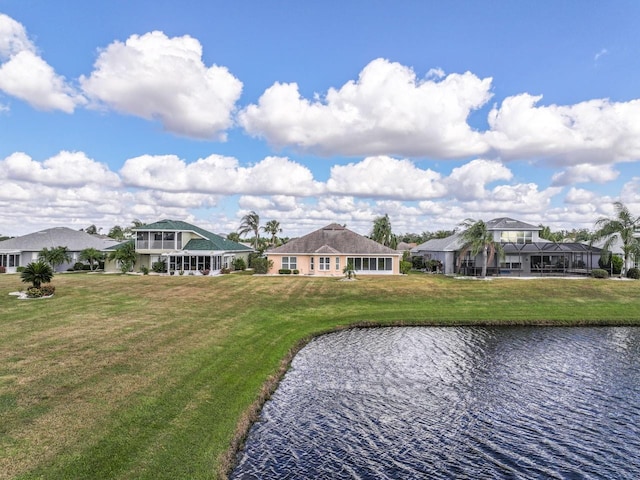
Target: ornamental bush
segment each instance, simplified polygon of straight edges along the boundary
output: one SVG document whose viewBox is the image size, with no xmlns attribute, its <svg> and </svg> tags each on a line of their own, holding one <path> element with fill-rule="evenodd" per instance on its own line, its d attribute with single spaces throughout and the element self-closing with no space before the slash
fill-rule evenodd
<svg viewBox="0 0 640 480">
<path fill-rule="evenodd" d="M 55 290 L 55 286 L 49 285 L 42 285 L 40 288 L 40 290 L 42 294 L 42 296 L 50 296 L 54 294 Z"/>
<path fill-rule="evenodd" d="M 295 269 L 291 272 L 296 275 L 299 274 L 299 270 L 297 269 Z"/>
<path fill-rule="evenodd" d="M 633 279 L 640 279 L 640 270 L 639 268 L 631 267 L 627 272 L 627 277 Z"/>
<path fill-rule="evenodd" d="M 38 298 L 43 297 L 43 293 L 41 289 L 42 288 L 33 287 L 31 287 L 27 289 L 26 293 L 28 298 Z"/>
<path fill-rule="evenodd" d="M 400 264 L 400 273 L 404 274 L 408 274 L 411 271 L 412 267 L 412 263 L 407 261 L 401 261 Z"/>
<path fill-rule="evenodd" d="M 73 270 L 75 271 L 79 271 L 84 270 L 84 268 L 85 264 L 81 262 L 76 262 L 73 266 Z"/>
<path fill-rule="evenodd" d="M 243 271 L 246 269 L 246 264 L 243 258 L 235 258 L 233 261 L 232 265 L 234 269 L 238 271 L 238 270 Z"/>
<path fill-rule="evenodd" d="M 163 273 L 167 271 L 166 262 L 165 260 L 158 260 L 160 261 L 153 262 L 151 268 L 153 272 L 158 273 Z"/>
<path fill-rule="evenodd" d="M 591 276 L 595 278 L 608 278 L 609 275 L 607 271 L 603 269 L 593 269 L 591 273 Z"/>
<path fill-rule="evenodd" d="M 6 267 L 2 266 L 0 266 L 0 274 L 2 273 L 6 273 Z"/>
<path fill-rule="evenodd" d="M 281 269 L 277 272 L 280 274 L 291 274 L 291 269 Z"/>
<path fill-rule="evenodd" d="M 253 258 L 252 266 L 255 274 L 266 274 L 273 265 L 273 261 L 263 257 Z"/>
</svg>

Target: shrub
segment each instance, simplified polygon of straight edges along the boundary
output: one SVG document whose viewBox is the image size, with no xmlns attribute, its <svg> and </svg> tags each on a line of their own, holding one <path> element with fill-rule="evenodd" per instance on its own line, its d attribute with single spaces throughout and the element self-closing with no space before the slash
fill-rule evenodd
<svg viewBox="0 0 640 480">
<path fill-rule="evenodd" d="M 91 269 L 91 265 L 87 264 L 84 264 L 82 270 L 85 271 L 90 271 Z"/>
<path fill-rule="evenodd" d="M 296 275 L 299 274 L 299 270 L 297 269 L 295 269 L 291 272 Z"/>
<path fill-rule="evenodd" d="M 591 276 L 595 278 L 607 278 L 609 275 L 607 271 L 603 269 L 593 269 L 591 273 Z"/>
<path fill-rule="evenodd" d="M 28 298 L 39 298 L 43 296 L 43 292 L 42 292 L 41 288 L 33 287 L 31 287 L 27 289 L 26 293 Z"/>
<path fill-rule="evenodd" d="M 627 272 L 627 277 L 629 278 L 636 279 L 640 279 L 640 270 L 639 268 L 631 267 Z"/>
<path fill-rule="evenodd" d="M 230 268 L 224 267 L 226 268 L 222 268 L 220 272 L 222 274 L 230 274 L 231 272 Z"/>
<path fill-rule="evenodd" d="M 166 272 L 167 268 L 165 260 L 158 260 L 160 261 L 153 262 L 151 268 L 153 272 L 157 273 L 161 273 Z"/>
<path fill-rule="evenodd" d="M 407 261 L 401 261 L 400 264 L 400 273 L 404 274 L 408 274 L 412 268 L 412 263 Z"/>
<path fill-rule="evenodd" d="M 84 270 L 85 264 L 81 262 L 76 262 L 73 266 L 73 270 L 76 271 L 80 271 Z"/>
<path fill-rule="evenodd" d="M 208 276 L 210 274 L 210 270 L 208 269 L 202 269 L 204 270 L 200 270 L 201 275 L 206 276 Z"/>
<path fill-rule="evenodd" d="M 281 269 L 277 272 L 280 274 L 291 274 L 291 270 L 289 269 Z"/>
<path fill-rule="evenodd" d="M 6 267 L 2 266 L 0 266 L 0 274 L 2 273 L 6 273 Z"/>
<path fill-rule="evenodd" d="M 24 272 L 25 268 L 25 266 L 19 266 L 16 268 L 16 272 L 19 273 L 20 273 Z"/>
<path fill-rule="evenodd" d="M 424 260 L 423 257 L 416 256 L 411 258 L 411 260 L 413 268 L 414 268 L 419 270 L 425 268 Z"/>
<path fill-rule="evenodd" d="M 149 268 L 145 266 L 141 266 L 140 269 L 141 273 L 144 275 L 148 275 L 149 273 Z"/>
<path fill-rule="evenodd" d="M 266 274 L 273 265 L 273 261 L 263 257 L 257 257 L 259 258 L 254 258 L 252 264 L 254 273 L 259 274 Z"/>
<path fill-rule="evenodd" d="M 608 271 L 608 270 L 612 269 L 611 274 L 620 274 L 623 264 L 623 260 L 620 256 L 614 255 L 608 254 L 610 255 L 600 257 L 598 263 L 600 268 Z"/>
<path fill-rule="evenodd" d="M 42 285 L 40 288 L 40 290 L 43 296 L 49 296 L 53 295 L 55 291 L 55 287 L 51 285 Z"/>
<path fill-rule="evenodd" d="M 234 270 L 239 270 L 244 271 L 246 268 L 246 264 L 244 259 L 242 258 L 235 258 L 232 263 Z"/>
</svg>

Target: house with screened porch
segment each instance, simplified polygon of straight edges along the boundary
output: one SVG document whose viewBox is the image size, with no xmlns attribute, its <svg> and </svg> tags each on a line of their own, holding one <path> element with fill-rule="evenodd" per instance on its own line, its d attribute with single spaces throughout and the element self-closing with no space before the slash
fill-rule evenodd
<svg viewBox="0 0 640 480">
<path fill-rule="evenodd" d="M 268 273 L 276 275 L 280 271 L 296 271 L 302 275 L 327 276 L 342 276 L 344 268 L 350 261 L 356 274 L 389 275 L 398 275 L 401 253 L 356 233 L 337 223 L 333 223 L 325 227 L 293 240 L 279 247 L 267 251 L 266 255 L 273 263 Z"/>
<path fill-rule="evenodd" d="M 499 259 L 497 255 L 487 267 L 487 275 L 512 275 L 516 276 L 547 275 L 570 275 L 589 274 L 593 268 L 597 268 L 602 249 L 581 242 L 563 243 L 553 242 L 539 237 L 541 227 L 509 218 L 503 217 L 487 221 L 487 230 L 493 233 L 494 242 L 500 242 L 505 256 Z M 425 261 L 436 260 L 442 264 L 442 273 L 448 274 L 479 275 L 482 268 L 482 255 L 472 256 L 469 251 L 462 255 L 463 244 L 460 231 L 444 239 L 433 239 L 411 249 L 411 256 L 421 256 Z"/>
<path fill-rule="evenodd" d="M 137 255 L 136 269 L 143 267 L 151 269 L 153 264 L 157 262 L 164 262 L 167 273 L 171 274 L 178 273 L 200 275 L 213 275 L 218 273 L 224 268 L 231 268 L 234 260 L 241 257 L 248 264 L 248 255 L 255 250 L 242 244 L 235 242 L 186 222 L 174 220 L 162 220 L 157 222 L 132 229 L 134 233 L 135 250 Z M 105 268 L 109 271 L 118 271 L 118 266 L 113 262 L 108 262 Z"/>
</svg>

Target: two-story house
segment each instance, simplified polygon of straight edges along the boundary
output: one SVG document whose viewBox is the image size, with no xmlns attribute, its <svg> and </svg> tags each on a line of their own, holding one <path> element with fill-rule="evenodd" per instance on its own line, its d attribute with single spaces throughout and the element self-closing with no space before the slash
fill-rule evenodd
<svg viewBox="0 0 640 480">
<path fill-rule="evenodd" d="M 487 269 L 488 275 L 516 275 L 585 274 L 598 267 L 601 249 L 577 242 L 569 243 L 548 241 L 539 237 L 541 227 L 505 217 L 486 221 L 487 229 L 493 233 L 494 241 L 501 244 L 505 257 L 495 257 Z M 427 260 L 436 260 L 442 263 L 442 273 L 449 274 L 459 273 L 478 276 L 482 267 L 482 258 L 480 254 L 474 257 L 468 252 L 460 259 L 463 242 L 459 231 L 453 235 L 442 239 L 432 239 L 412 249 L 411 256 L 420 256 Z"/>
<path fill-rule="evenodd" d="M 242 244 L 235 242 L 186 222 L 174 220 L 163 220 L 139 227 L 133 229 L 135 249 L 137 256 L 136 269 L 143 267 L 151 269 L 155 262 L 164 262 L 167 273 L 183 272 L 189 274 L 201 274 L 205 272 L 210 275 L 217 274 L 224 268 L 230 268 L 235 258 L 243 258 L 248 264 L 248 256 L 254 250 Z M 105 268 L 110 271 L 117 271 L 118 267 L 114 262 L 108 262 Z"/>
</svg>

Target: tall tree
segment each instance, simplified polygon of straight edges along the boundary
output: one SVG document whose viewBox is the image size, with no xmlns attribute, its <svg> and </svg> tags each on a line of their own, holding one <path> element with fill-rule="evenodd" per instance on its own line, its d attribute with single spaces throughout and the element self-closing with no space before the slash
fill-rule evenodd
<svg viewBox="0 0 640 480">
<path fill-rule="evenodd" d="M 280 227 L 280 223 L 276 220 L 271 220 L 266 223 L 265 227 L 263 227 L 263 231 L 271 236 L 270 244 L 274 246 L 277 245 L 278 239 L 278 233 L 282 233 L 282 228 Z"/>
<path fill-rule="evenodd" d="M 600 217 L 595 224 L 595 231 L 592 237 L 592 243 L 605 240 L 602 248 L 606 255 L 610 255 L 612 246 L 619 241 L 622 245 L 622 249 L 624 256 L 624 262 L 619 277 L 623 277 L 626 273 L 631 255 L 637 254 L 640 249 L 640 244 L 638 239 L 634 235 L 640 226 L 640 217 L 632 215 L 626 206 L 620 202 L 614 202 L 615 218 Z"/>
<path fill-rule="evenodd" d="M 89 234 L 94 235 L 98 234 L 99 232 L 102 228 L 98 228 L 95 224 L 92 224 L 84 230 L 85 232 Z"/>
<path fill-rule="evenodd" d="M 122 244 L 115 250 L 109 254 L 109 260 L 113 260 L 119 265 L 122 272 L 125 273 L 129 271 L 132 271 L 134 267 L 137 260 L 137 255 L 135 249 L 135 243 L 131 240 L 127 242 Z"/>
<path fill-rule="evenodd" d="M 72 258 L 67 247 L 65 246 L 60 246 L 49 249 L 46 247 L 42 249 L 39 253 L 39 259 L 43 260 L 51 265 L 54 270 L 59 266 L 67 262 L 71 262 Z"/>
<path fill-rule="evenodd" d="M 100 261 L 104 259 L 104 253 L 94 248 L 88 248 L 81 251 L 79 257 L 80 261 L 88 261 L 91 267 L 92 272 L 94 269 L 94 263 L 97 267 Z"/>
<path fill-rule="evenodd" d="M 41 260 L 27 264 L 21 274 L 21 278 L 23 282 L 32 284 L 36 288 L 40 288 L 42 283 L 49 283 L 52 279 L 54 275 L 53 268 L 49 264 L 42 260 Z"/>
<path fill-rule="evenodd" d="M 461 237 L 463 244 L 458 261 L 459 265 L 467 252 L 470 252 L 472 257 L 482 253 L 482 266 L 481 277 L 485 279 L 487 271 L 487 266 L 493 259 L 496 253 L 503 257 L 503 250 L 502 245 L 498 242 L 494 241 L 493 232 L 489 231 L 485 222 L 481 220 L 467 219 L 459 225 L 465 228 L 461 233 Z"/>
<path fill-rule="evenodd" d="M 121 226 L 117 225 L 115 225 L 109 230 L 108 237 L 112 238 L 119 241 L 123 241 L 126 237 L 125 232 Z"/>
<path fill-rule="evenodd" d="M 370 237 L 373 240 L 384 245 L 395 249 L 397 245 L 397 237 L 393 234 L 390 220 L 388 214 L 384 214 L 386 215 L 378 217 L 374 220 L 373 228 Z"/>
<path fill-rule="evenodd" d="M 238 242 L 240 242 L 240 234 L 236 232 L 232 232 L 228 234 L 227 234 L 226 238 L 231 241 Z"/>
<path fill-rule="evenodd" d="M 259 248 L 259 242 L 260 220 L 259 215 L 255 211 L 251 211 L 242 217 L 240 227 L 238 228 L 238 232 L 241 236 L 252 231 L 254 235 L 253 243 L 256 250 Z"/>
</svg>

